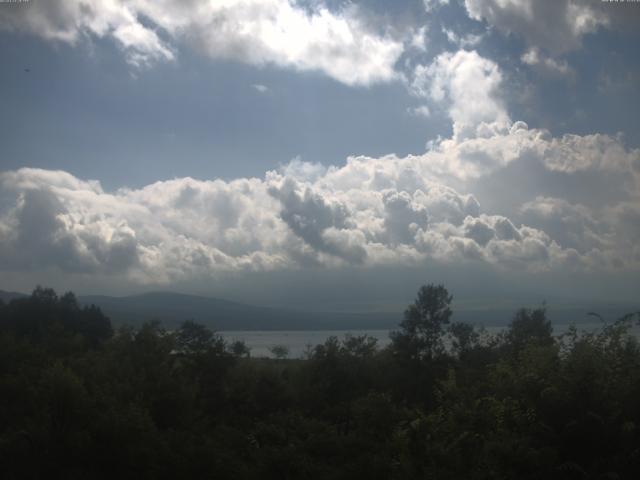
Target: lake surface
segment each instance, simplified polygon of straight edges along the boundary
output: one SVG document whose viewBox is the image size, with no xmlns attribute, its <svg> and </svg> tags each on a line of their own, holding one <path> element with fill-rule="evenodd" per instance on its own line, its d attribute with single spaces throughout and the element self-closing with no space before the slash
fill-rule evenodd
<svg viewBox="0 0 640 480">
<path fill-rule="evenodd" d="M 228 341 L 243 340 L 250 349 L 252 357 L 273 357 L 269 349 L 274 346 L 279 345 L 286 346 L 289 350 L 289 358 L 301 358 L 307 349 L 323 343 L 331 336 L 335 336 L 342 340 L 347 333 L 357 336 L 366 334 L 378 339 L 378 347 L 384 347 L 390 342 L 389 337 L 390 330 L 354 330 L 350 331 L 340 330 L 322 330 L 318 331 L 222 331 L 218 332 Z"/>
<path fill-rule="evenodd" d="M 228 341 L 243 340 L 250 349 L 252 357 L 273 357 L 269 349 L 279 344 L 285 346 L 289 349 L 289 358 L 302 358 L 308 349 L 323 343 L 332 335 L 342 339 L 349 333 L 355 336 L 368 335 L 378 339 L 378 348 L 383 348 L 390 343 L 389 334 L 391 330 L 319 330 L 317 331 L 222 331 L 218 332 Z M 602 327 L 603 323 L 585 323 L 577 325 L 578 329 L 584 331 L 593 331 Z M 554 329 L 554 335 L 559 335 L 567 331 L 569 324 L 555 324 Z M 489 334 L 497 334 L 506 327 L 492 326 L 483 328 Z"/>
</svg>

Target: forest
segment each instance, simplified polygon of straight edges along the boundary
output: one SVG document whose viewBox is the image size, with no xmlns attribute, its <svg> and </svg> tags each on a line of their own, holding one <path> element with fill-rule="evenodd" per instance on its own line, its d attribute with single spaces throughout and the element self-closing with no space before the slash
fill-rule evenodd
<svg viewBox="0 0 640 480">
<path fill-rule="evenodd" d="M 96 307 L 81 306 L 72 292 L 59 296 L 53 290 L 39 287 L 29 297 L 0 304 L 0 462 L 3 479 L 211 478 L 224 479 L 622 479 L 640 478 L 640 346 L 633 330 L 640 321 L 638 312 L 607 322 L 594 332 L 581 332 L 575 327 L 556 337 L 544 307 L 518 310 L 503 333 L 490 335 L 475 326 L 454 321 L 451 296 L 443 285 L 422 285 L 384 349 L 372 337 L 345 335 L 309 349 L 303 359 L 253 358 L 243 342 L 226 342 L 222 336 L 190 320 L 171 332 L 155 321 L 114 330 L 108 318 Z"/>
</svg>

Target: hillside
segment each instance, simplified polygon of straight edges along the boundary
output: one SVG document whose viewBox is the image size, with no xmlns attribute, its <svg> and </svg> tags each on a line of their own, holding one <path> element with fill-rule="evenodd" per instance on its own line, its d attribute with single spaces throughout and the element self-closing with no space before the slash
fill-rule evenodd
<svg viewBox="0 0 640 480">
<path fill-rule="evenodd" d="M 139 325 L 149 320 L 159 320 L 168 328 L 176 328 L 183 320 L 191 319 L 218 331 L 231 330 L 330 330 L 395 329 L 402 318 L 402 311 L 393 312 L 387 311 L 355 312 L 316 311 L 288 308 L 269 308 L 215 298 L 169 292 L 152 292 L 122 297 L 99 295 L 78 296 L 79 302 L 84 305 L 96 304 L 117 325 L 127 324 Z M 596 317 L 588 316 L 588 312 L 596 312 L 610 322 L 628 313 L 639 311 L 640 305 L 615 302 L 572 302 L 562 299 L 555 299 L 547 305 L 551 323 L 562 324 L 600 323 Z M 520 303 L 512 301 L 459 302 L 453 320 L 488 326 L 506 326 L 519 306 L 537 307 L 540 303 L 519 299 Z M 26 294 L 0 290 L 0 297 L 5 303 L 15 298 L 24 298 Z"/>
<path fill-rule="evenodd" d="M 187 319 L 192 319 L 216 330 L 292 330 L 327 329 L 394 328 L 398 322 L 398 315 L 386 313 L 360 313 L 308 312 L 289 309 L 266 308 L 219 299 L 199 296 L 165 292 L 154 292 L 144 294 L 122 297 L 98 296 L 82 296 L 78 298 L 82 304 L 96 304 L 116 324 L 139 324 L 146 320 L 157 319 L 168 327 L 173 327 Z"/>
<path fill-rule="evenodd" d="M 1 300 L 6 303 L 14 299 L 27 297 L 27 295 L 22 293 L 16 292 L 6 291 L 0 290 L 0 300 Z"/>
</svg>

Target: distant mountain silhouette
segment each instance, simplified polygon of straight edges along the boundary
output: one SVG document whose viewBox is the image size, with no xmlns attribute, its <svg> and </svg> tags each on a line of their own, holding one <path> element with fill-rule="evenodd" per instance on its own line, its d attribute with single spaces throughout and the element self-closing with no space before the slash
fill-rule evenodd
<svg viewBox="0 0 640 480">
<path fill-rule="evenodd" d="M 170 328 L 176 326 L 184 320 L 191 319 L 217 330 L 294 330 L 395 328 L 400 318 L 400 314 L 378 313 L 309 312 L 290 309 L 261 307 L 213 298 L 166 292 L 154 292 L 144 294 L 122 297 L 98 296 L 80 296 L 79 301 L 83 304 L 94 304 L 100 307 L 106 315 L 110 317 L 114 324 L 139 324 L 146 320 L 157 319 Z"/>
<path fill-rule="evenodd" d="M 16 292 L 12 292 L 0 290 L 0 300 L 1 300 L 6 303 L 14 299 L 23 298 L 27 297 L 28 295 L 22 293 Z"/>
<path fill-rule="evenodd" d="M 166 328 L 176 328 L 183 320 L 192 319 L 218 331 L 229 330 L 351 330 L 396 329 L 404 314 L 401 307 L 398 312 L 376 311 L 363 313 L 308 311 L 300 309 L 262 307 L 215 298 L 167 292 L 153 292 L 143 294 L 119 297 L 98 295 L 78 296 L 79 302 L 84 305 L 96 304 L 109 317 L 115 326 L 124 324 L 139 325 L 146 321 L 155 319 L 161 321 Z M 609 302 L 570 301 L 557 298 L 548 304 L 548 315 L 553 324 L 598 324 L 599 320 L 587 314 L 594 311 L 610 322 L 628 313 L 640 310 L 640 304 Z M 488 326 L 503 326 L 508 324 L 519 307 L 535 307 L 541 304 L 521 298 L 504 301 L 488 298 L 479 305 L 456 304 L 454 299 L 452 321 L 461 321 Z M 27 297 L 24 293 L 0 291 L 0 298 L 6 303 L 13 299 Z"/>
</svg>

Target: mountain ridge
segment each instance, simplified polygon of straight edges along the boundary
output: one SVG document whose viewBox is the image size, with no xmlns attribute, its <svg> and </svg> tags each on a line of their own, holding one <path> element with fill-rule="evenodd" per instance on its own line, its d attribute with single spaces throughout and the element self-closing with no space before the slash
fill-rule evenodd
<svg viewBox="0 0 640 480">
<path fill-rule="evenodd" d="M 363 312 L 306 310 L 295 308 L 260 306 L 212 297 L 166 291 L 152 291 L 125 296 L 79 295 L 78 300 L 81 305 L 96 305 L 108 316 L 116 327 L 125 324 L 136 326 L 150 320 L 158 320 L 167 328 L 174 328 L 186 320 L 194 320 L 218 331 L 257 330 L 342 330 L 395 329 L 402 318 L 402 312 L 376 311 Z M 554 324 L 581 323 L 594 323 L 594 318 L 586 315 L 593 310 L 611 321 L 627 313 L 638 310 L 638 305 L 624 302 L 602 302 L 562 303 L 549 304 L 549 317 Z M 465 305 L 465 301 L 457 308 L 453 305 L 454 313 L 453 320 L 488 326 L 503 326 L 509 323 L 518 307 L 514 307 L 511 301 L 506 304 L 488 299 L 483 307 Z M 6 303 L 14 299 L 29 297 L 23 293 L 0 290 L 0 298 Z M 524 302 L 523 306 L 539 306 Z"/>
<path fill-rule="evenodd" d="M 257 306 L 218 298 L 171 292 L 155 291 L 121 297 L 115 297 L 100 295 L 78 296 L 80 304 L 96 304 L 116 324 L 128 323 L 137 324 L 147 320 L 156 319 L 169 327 L 177 326 L 182 321 L 192 319 L 217 330 L 296 330 L 329 329 L 390 328 L 397 324 L 397 315 L 376 312 L 364 313 L 314 312 L 293 309 Z"/>
</svg>

